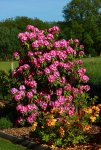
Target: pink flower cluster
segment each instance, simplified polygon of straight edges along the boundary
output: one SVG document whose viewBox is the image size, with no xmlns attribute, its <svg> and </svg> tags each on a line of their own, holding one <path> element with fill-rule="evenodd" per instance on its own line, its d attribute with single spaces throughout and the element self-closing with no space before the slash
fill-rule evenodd
<svg viewBox="0 0 101 150">
<path fill-rule="evenodd" d="M 45 116 L 43 115 L 51 110 L 51 109 L 56 108 L 62 113 L 68 116 L 74 115 L 76 109 L 75 102 L 78 98 L 78 96 L 81 97 L 81 102 L 84 93 L 90 90 L 90 86 L 82 84 L 85 83 L 89 80 L 89 76 L 85 75 L 86 69 L 82 67 L 83 61 L 76 58 L 79 57 L 79 58 L 84 54 L 83 47 L 78 39 L 72 39 L 68 41 L 64 39 L 55 40 L 55 35 L 57 35 L 60 31 L 59 27 L 55 26 L 49 29 L 44 30 L 40 30 L 32 25 L 28 25 L 26 28 L 27 31 L 23 33 L 19 33 L 18 37 L 22 43 L 23 46 L 27 44 L 28 48 L 24 56 L 22 52 L 20 58 L 19 67 L 14 70 L 13 74 L 18 80 L 19 84 L 16 85 L 17 88 L 12 88 L 11 91 L 13 98 L 16 102 L 16 108 L 19 115 L 18 119 L 18 123 L 22 123 L 25 119 L 29 124 L 32 124 L 36 118 L 40 119 L 40 116 Z M 16 52 L 14 56 L 19 56 Z M 79 82 L 79 86 L 77 85 Z"/>
<path fill-rule="evenodd" d="M 78 70 L 78 73 L 80 77 L 81 81 L 86 82 L 90 79 L 89 78 L 86 74 L 85 76 L 86 70 L 85 68 L 82 68 Z"/>
<path fill-rule="evenodd" d="M 16 108 L 18 112 L 22 113 L 21 114 L 29 112 L 33 112 L 31 111 L 36 112 L 37 108 L 38 107 L 34 104 L 29 104 L 25 106 L 21 104 L 18 104 Z"/>
</svg>

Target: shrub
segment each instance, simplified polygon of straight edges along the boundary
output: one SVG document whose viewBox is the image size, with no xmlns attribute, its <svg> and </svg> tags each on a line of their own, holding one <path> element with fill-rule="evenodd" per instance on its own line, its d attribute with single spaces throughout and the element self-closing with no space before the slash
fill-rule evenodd
<svg viewBox="0 0 101 150">
<path fill-rule="evenodd" d="M 32 129 L 34 133 L 34 135 L 39 137 L 43 141 L 59 146 L 65 146 L 69 144 L 76 144 L 81 142 L 85 142 L 87 138 L 86 131 L 90 128 L 91 122 L 94 122 L 99 114 L 100 109 L 96 106 L 94 107 L 90 105 L 96 100 L 90 98 L 87 92 L 88 92 L 90 88 L 87 84 L 89 78 L 86 74 L 86 69 L 82 67 L 83 62 L 81 59 L 84 54 L 84 46 L 80 45 L 80 41 L 77 39 L 67 41 L 64 39 L 58 40 L 60 29 L 56 26 L 46 30 L 40 30 L 34 26 L 28 25 L 26 29 L 27 31 L 23 33 L 19 33 L 18 37 L 20 40 L 23 47 L 23 50 L 20 54 L 17 52 L 14 53 L 14 57 L 18 60 L 19 58 L 19 67 L 13 71 L 13 77 L 17 79 L 15 86 L 11 88 L 12 97 L 15 104 L 16 109 L 18 112 L 18 117 L 17 124 L 24 126 L 32 125 Z"/>
<path fill-rule="evenodd" d="M 4 129 L 11 128 L 13 127 L 13 123 L 7 118 L 6 117 L 2 117 L 1 119 L 0 117 L 0 129 Z"/>
</svg>

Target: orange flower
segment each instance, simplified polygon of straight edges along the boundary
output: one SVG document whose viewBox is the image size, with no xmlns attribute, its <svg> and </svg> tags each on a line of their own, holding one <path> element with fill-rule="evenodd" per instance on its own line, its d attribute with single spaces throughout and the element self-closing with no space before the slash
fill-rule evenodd
<svg viewBox="0 0 101 150">
<path fill-rule="evenodd" d="M 91 114 L 92 112 L 92 108 L 88 108 L 84 110 L 86 113 Z"/>
<path fill-rule="evenodd" d="M 58 111 L 58 109 L 54 108 L 51 110 L 51 113 L 57 113 Z"/>
<path fill-rule="evenodd" d="M 99 104 L 97 105 L 101 112 L 101 104 Z"/>
<path fill-rule="evenodd" d="M 65 134 L 65 132 L 63 128 L 61 127 L 60 126 L 59 132 L 61 137 L 63 138 Z"/>
<path fill-rule="evenodd" d="M 91 127 L 90 125 L 85 125 L 83 129 L 84 131 L 88 131 Z"/>
<path fill-rule="evenodd" d="M 55 126 L 57 119 L 51 118 L 47 119 L 46 122 L 47 126 L 51 127 Z"/>
<path fill-rule="evenodd" d="M 34 130 L 35 131 L 37 126 L 37 122 L 34 122 L 32 126 L 32 130 Z"/>
<path fill-rule="evenodd" d="M 68 128 L 70 126 L 70 122 L 68 121 L 66 121 L 66 127 Z"/>
</svg>

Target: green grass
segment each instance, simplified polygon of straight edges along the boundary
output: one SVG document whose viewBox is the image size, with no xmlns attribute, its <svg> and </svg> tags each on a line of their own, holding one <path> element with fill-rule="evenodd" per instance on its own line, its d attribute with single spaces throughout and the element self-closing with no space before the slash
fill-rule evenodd
<svg viewBox="0 0 101 150">
<path fill-rule="evenodd" d="M 89 58 L 85 58 L 83 59 L 84 63 L 84 66 L 87 70 L 87 74 L 90 78 L 89 82 L 88 83 L 91 87 L 90 93 L 93 98 L 94 94 L 96 96 L 98 96 L 98 102 L 100 102 L 101 96 L 101 57 L 93 57 Z"/>
<path fill-rule="evenodd" d="M 0 70 L 5 70 L 3 71 L 7 72 L 12 69 L 12 62 L 10 61 L 5 62 L 7 61 L 0 61 Z M 16 61 L 13 62 L 13 66 L 15 69 L 18 65 L 18 62 Z"/>
<path fill-rule="evenodd" d="M 11 142 L 2 138 L 0 138 L 0 150 L 25 150 L 26 148 L 22 146 L 15 144 L 14 144 Z"/>
<path fill-rule="evenodd" d="M 90 78 L 90 82 L 92 82 L 94 84 L 99 84 L 100 83 L 101 85 L 101 57 L 94 57 L 96 58 L 93 57 L 91 58 L 87 58 L 83 59 L 84 61 L 84 66 L 87 70 L 87 74 Z"/>
</svg>

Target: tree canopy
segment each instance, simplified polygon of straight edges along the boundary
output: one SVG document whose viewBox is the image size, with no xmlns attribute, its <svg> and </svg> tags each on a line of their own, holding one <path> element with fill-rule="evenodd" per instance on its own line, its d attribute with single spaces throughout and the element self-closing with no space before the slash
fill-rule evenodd
<svg viewBox="0 0 101 150">
<path fill-rule="evenodd" d="M 101 0 L 72 0 L 71 2 L 67 3 L 65 7 L 63 9 L 63 15 L 66 23 L 67 23 L 69 30 L 70 28 L 70 33 L 69 33 L 71 38 L 77 37 L 78 38 L 83 42 L 86 47 L 86 53 L 91 53 L 95 51 L 95 52 L 98 56 L 101 52 L 101 38 L 100 40 L 101 35 L 101 31 L 100 27 L 101 21 Z M 97 47 L 96 45 L 97 43 Z"/>
</svg>

